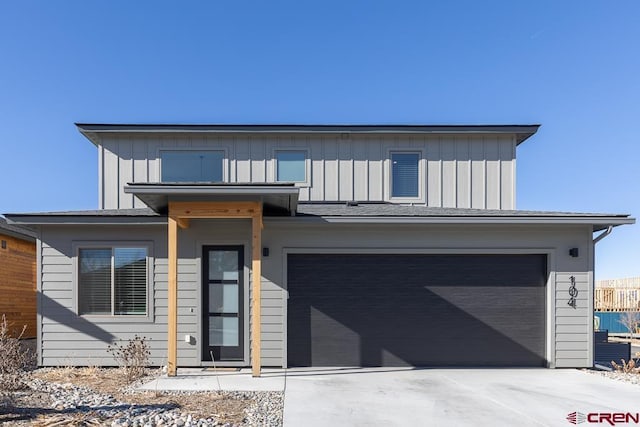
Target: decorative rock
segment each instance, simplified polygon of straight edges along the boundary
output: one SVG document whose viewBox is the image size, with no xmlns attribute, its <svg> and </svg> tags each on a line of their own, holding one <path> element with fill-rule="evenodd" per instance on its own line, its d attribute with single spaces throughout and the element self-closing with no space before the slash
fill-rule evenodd
<svg viewBox="0 0 640 427">
<path fill-rule="evenodd" d="M 51 395 L 50 407 L 63 411 L 70 417 L 80 414 L 87 414 L 102 425 L 114 427 L 148 427 L 165 426 L 188 427 L 214 427 L 223 426 L 227 427 L 246 426 L 282 426 L 282 418 L 284 397 L 282 392 L 220 392 L 221 397 L 248 401 L 252 403 L 245 409 L 245 417 L 240 424 L 221 423 L 213 417 L 205 418 L 199 418 L 171 406 L 156 405 L 140 406 L 119 401 L 112 396 L 99 393 L 87 388 L 75 386 L 71 383 L 57 384 L 38 379 L 32 378 L 28 382 L 29 388 Z M 178 391 L 162 393 L 166 395 L 184 395 L 197 394 L 197 392 L 183 392 Z M 134 390 L 126 390 L 125 394 L 135 394 Z M 639 383 L 636 376 L 629 382 Z"/>
</svg>

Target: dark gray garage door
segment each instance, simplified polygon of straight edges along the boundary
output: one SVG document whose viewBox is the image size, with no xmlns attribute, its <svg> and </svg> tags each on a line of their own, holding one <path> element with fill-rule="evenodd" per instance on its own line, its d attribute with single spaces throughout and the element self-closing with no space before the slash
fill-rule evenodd
<svg viewBox="0 0 640 427">
<path fill-rule="evenodd" d="M 289 254 L 288 259 L 287 279 L 289 292 L 288 309 L 288 365 L 294 366 L 543 366 L 545 362 L 545 305 L 546 255 L 490 255 L 354 254 Z"/>
</svg>

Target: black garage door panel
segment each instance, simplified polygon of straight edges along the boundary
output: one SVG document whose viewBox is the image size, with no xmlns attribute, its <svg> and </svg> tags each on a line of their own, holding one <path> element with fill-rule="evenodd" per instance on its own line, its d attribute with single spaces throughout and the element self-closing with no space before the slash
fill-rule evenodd
<svg viewBox="0 0 640 427">
<path fill-rule="evenodd" d="M 430 255 L 291 254 L 288 258 L 288 366 L 544 366 L 546 255 Z"/>
</svg>

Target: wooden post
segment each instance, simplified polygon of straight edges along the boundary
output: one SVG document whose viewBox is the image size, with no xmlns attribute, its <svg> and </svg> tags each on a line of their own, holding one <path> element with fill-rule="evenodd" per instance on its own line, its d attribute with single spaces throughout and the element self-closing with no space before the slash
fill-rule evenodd
<svg viewBox="0 0 640 427">
<path fill-rule="evenodd" d="M 252 374 L 255 378 L 261 375 L 261 263 L 262 203 L 254 201 L 235 201 L 233 202 L 169 202 L 168 229 L 168 348 L 167 364 L 169 376 L 175 376 L 177 369 L 177 285 L 178 281 L 177 272 L 177 236 L 178 228 L 189 228 L 189 219 L 216 218 L 252 218 L 252 310 L 251 343 Z"/>
<path fill-rule="evenodd" d="M 167 372 L 168 376 L 176 376 L 177 370 L 177 273 L 177 238 L 178 224 L 175 218 L 169 216 L 168 219 L 168 314 L 168 337 Z"/>
<path fill-rule="evenodd" d="M 253 214 L 252 219 L 252 344 L 251 349 L 252 373 L 253 377 L 259 377 L 261 374 L 261 242 L 262 214 L 261 209 Z"/>
</svg>

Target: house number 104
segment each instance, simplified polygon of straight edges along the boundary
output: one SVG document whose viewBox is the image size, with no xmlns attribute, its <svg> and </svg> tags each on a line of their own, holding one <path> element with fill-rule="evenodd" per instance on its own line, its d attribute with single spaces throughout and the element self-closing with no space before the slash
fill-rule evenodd
<svg viewBox="0 0 640 427">
<path fill-rule="evenodd" d="M 576 283 L 575 276 L 570 276 L 571 285 L 570 286 L 568 291 L 570 296 L 570 298 L 567 304 L 575 309 L 577 309 L 576 305 L 577 303 L 576 298 L 578 294 L 578 291 L 576 287 Z"/>
</svg>

